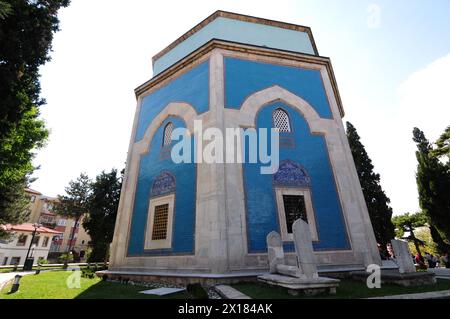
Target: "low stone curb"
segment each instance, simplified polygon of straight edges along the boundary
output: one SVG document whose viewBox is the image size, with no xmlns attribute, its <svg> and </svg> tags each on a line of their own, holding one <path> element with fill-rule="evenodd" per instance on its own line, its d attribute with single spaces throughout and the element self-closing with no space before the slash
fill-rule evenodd
<svg viewBox="0 0 450 319">
<path fill-rule="evenodd" d="M 439 291 L 420 293 L 411 294 L 407 294 L 388 296 L 377 297 L 367 298 L 368 299 L 450 299 L 450 290 L 445 290 L 443 291 Z"/>
<path fill-rule="evenodd" d="M 227 299 L 251 299 L 250 297 L 237 290 L 230 286 L 226 285 L 219 285 L 214 287 L 216 291 L 222 298 Z"/>
<path fill-rule="evenodd" d="M 0 283 L 0 291 L 2 291 L 4 287 L 8 285 L 10 282 L 14 280 L 14 278 L 12 278 L 5 281 L 1 282 Z"/>
</svg>

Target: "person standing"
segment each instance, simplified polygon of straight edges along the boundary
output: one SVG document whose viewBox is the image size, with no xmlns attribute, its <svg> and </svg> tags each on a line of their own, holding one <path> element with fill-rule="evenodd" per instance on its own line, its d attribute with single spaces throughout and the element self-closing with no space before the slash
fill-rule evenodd
<svg viewBox="0 0 450 319">
<path fill-rule="evenodd" d="M 444 255 L 443 259 L 442 257 L 444 264 L 445 268 L 450 268 L 450 264 L 449 255 L 447 251 Z"/>
</svg>

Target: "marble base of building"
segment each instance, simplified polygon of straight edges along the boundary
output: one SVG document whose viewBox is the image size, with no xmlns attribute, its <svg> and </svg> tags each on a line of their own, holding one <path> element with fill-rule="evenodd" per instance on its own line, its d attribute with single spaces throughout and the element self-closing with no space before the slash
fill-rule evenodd
<svg viewBox="0 0 450 319">
<path fill-rule="evenodd" d="M 95 274 L 102 279 L 105 274 L 109 280 L 129 281 L 147 283 L 157 282 L 184 285 L 192 283 L 199 283 L 206 286 L 212 286 L 220 284 L 232 284 L 242 282 L 258 282 L 258 277 L 266 274 L 268 269 L 241 272 L 223 273 L 204 273 L 192 272 L 160 271 L 148 271 L 139 270 L 118 270 L 120 271 L 109 270 L 99 271 Z M 343 279 L 350 278 L 353 273 L 360 271 L 362 274 L 366 269 L 354 265 L 350 267 L 343 266 L 339 267 L 318 267 L 318 273 L 324 276 Z"/>
<path fill-rule="evenodd" d="M 188 273 L 153 272 L 137 272 L 115 271 L 104 271 L 99 271 L 95 274 L 102 279 L 105 275 L 108 280 L 115 280 L 127 282 L 144 283 L 166 283 L 168 284 L 185 286 L 189 284 L 194 284 L 198 283 L 204 286 L 209 287 L 221 284 L 233 284 L 241 282 L 255 282 L 257 277 L 262 273 L 245 273 L 223 274 L 210 274 Z"/>
<path fill-rule="evenodd" d="M 293 295 L 296 295 L 300 293 L 303 293 L 307 295 L 314 295 L 326 292 L 331 294 L 335 294 L 336 290 L 339 285 L 340 280 L 324 277 L 305 279 L 297 278 L 275 274 L 266 274 L 258 277 L 258 281 L 274 286 L 280 287 L 287 288 L 289 293 Z"/>
<path fill-rule="evenodd" d="M 415 286 L 430 285 L 436 283 L 436 278 L 433 273 L 423 272 L 405 273 L 401 273 L 397 270 L 381 270 L 381 284 L 393 284 L 406 287 Z M 368 276 L 367 272 L 359 271 L 361 272 L 354 272 L 350 275 L 353 279 L 365 281 Z"/>
</svg>

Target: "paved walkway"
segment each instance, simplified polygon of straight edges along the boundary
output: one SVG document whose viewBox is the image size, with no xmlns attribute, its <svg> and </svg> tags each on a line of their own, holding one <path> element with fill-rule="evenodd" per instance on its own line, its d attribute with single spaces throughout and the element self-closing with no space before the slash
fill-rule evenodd
<svg viewBox="0 0 450 319">
<path fill-rule="evenodd" d="M 435 274 L 437 278 L 448 279 L 450 279 L 450 268 L 429 268 L 427 271 Z"/>
<path fill-rule="evenodd" d="M 222 298 L 227 299 L 251 299 L 250 297 L 237 290 L 230 286 L 226 285 L 219 285 L 214 287 L 216 290 Z"/>
<path fill-rule="evenodd" d="M 450 299 L 450 290 L 447 290 L 443 291 L 439 291 L 422 293 L 408 294 L 398 295 L 388 296 L 369 298 L 367 299 Z"/>
<path fill-rule="evenodd" d="M 16 272 L 4 273 L 0 273 L 0 289 L 2 289 L 4 285 L 8 283 L 11 280 L 17 275 L 25 276 L 26 275 L 34 274 L 36 272 L 32 271 L 34 272 Z"/>
</svg>

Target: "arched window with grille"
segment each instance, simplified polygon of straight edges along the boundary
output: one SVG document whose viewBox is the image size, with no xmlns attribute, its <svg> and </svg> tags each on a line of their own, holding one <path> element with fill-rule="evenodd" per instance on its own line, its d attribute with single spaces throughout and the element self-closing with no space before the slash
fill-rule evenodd
<svg viewBox="0 0 450 319">
<path fill-rule="evenodd" d="M 278 128 L 280 132 L 291 132 L 291 127 L 290 123 L 289 116 L 286 111 L 280 108 L 277 108 L 273 113 L 273 124 L 274 128 Z"/>
<path fill-rule="evenodd" d="M 166 146 L 170 145 L 172 141 L 173 124 L 174 123 L 170 122 L 165 126 L 164 130 L 163 139 L 163 147 Z"/>
<path fill-rule="evenodd" d="M 172 247 L 172 239 L 175 201 L 176 195 L 176 183 L 175 176 L 171 173 L 167 171 L 162 171 L 154 180 L 151 189 L 149 206 L 145 236 L 145 249 L 151 250 L 154 249 L 167 249 Z"/>
</svg>

